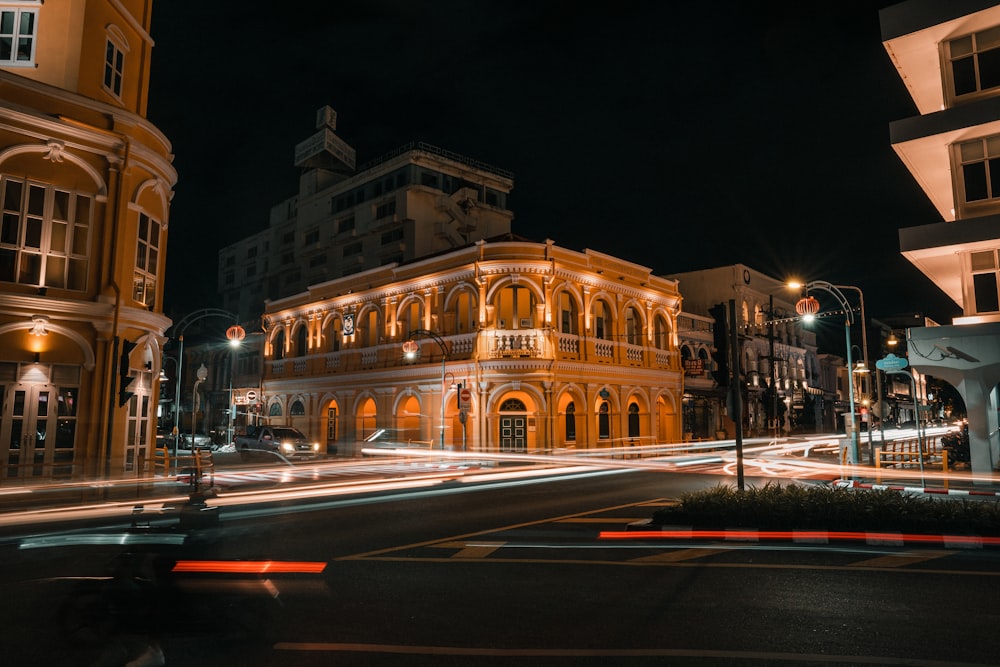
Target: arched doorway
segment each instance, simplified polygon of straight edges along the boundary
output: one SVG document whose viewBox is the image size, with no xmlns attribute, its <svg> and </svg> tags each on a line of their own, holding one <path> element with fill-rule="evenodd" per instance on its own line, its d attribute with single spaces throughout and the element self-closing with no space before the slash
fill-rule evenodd
<svg viewBox="0 0 1000 667">
<path fill-rule="evenodd" d="M 397 426 L 399 430 L 399 441 L 409 444 L 415 441 L 421 440 L 421 419 L 420 404 L 416 396 L 411 395 L 402 401 L 397 414 Z"/>
<path fill-rule="evenodd" d="M 331 400 L 326 407 L 326 421 L 325 425 L 326 441 L 326 450 L 328 454 L 338 454 L 339 425 L 338 420 L 339 411 L 339 407 L 336 400 Z"/>
<path fill-rule="evenodd" d="M 369 397 L 362 401 L 357 410 L 356 415 L 356 428 L 357 440 L 362 441 L 373 433 L 376 429 L 377 417 L 377 409 L 376 404 L 373 398 Z"/>
<path fill-rule="evenodd" d="M 521 399 L 512 397 L 504 400 L 499 409 L 499 443 L 501 452 L 526 452 L 528 445 L 528 420 L 527 407 Z"/>
</svg>

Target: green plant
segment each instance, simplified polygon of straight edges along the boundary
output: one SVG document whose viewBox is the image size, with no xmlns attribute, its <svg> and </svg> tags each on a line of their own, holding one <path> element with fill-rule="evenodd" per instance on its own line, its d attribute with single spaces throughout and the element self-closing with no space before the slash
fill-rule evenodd
<svg viewBox="0 0 1000 667">
<path fill-rule="evenodd" d="M 653 523 L 659 525 L 682 525 L 702 528 L 810 529 L 888 531 L 993 535 L 1000 535 L 1000 501 L 974 500 L 944 496 L 919 496 L 886 489 L 857 489 L 829 486 L 780 485 L 776 482 L 741 490 L 722 484 L 710 489 L 683 494 L 678 505 L 658 510 L 652 516 Z"/>
</svg>

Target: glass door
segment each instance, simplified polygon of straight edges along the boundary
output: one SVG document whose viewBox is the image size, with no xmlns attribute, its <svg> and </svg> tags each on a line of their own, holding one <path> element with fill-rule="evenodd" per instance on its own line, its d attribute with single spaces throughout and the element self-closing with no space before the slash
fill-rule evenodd
<svg viewBox="0 0 1000 667">
<path fill-rule="evenodd" d="M 50 398 L 55 395 L 55 388 L 50 385 L 26 384 L 19 383 L 5 387 L 3 393 L 2 417 L 0 417 L 0 454 L 4 463 L 3 478 L 23 478 L 49 475 L 55 449 L 55 434 L 49 430 L 52 418 Z"/>
</svg>

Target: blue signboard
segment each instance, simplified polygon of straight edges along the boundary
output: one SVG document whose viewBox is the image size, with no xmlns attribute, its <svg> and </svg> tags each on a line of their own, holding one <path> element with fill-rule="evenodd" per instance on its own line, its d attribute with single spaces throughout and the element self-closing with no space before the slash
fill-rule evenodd
<svg viewBox="0 0 1000 667">
<path fill-rule="evenodd" d="M 908 366 L 908 360 L 890 353 L 883 359 L 876 361 L 876 367 L 880 370 L 887 372 L 894 372 L 902 370 Z"/>
</svg>

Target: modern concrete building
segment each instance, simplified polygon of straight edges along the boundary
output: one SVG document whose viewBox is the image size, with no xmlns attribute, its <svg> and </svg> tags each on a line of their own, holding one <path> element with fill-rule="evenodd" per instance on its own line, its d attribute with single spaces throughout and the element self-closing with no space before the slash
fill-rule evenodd
<svg viewBox="0 0 1000 667">
<path fill-rule="evenodd" d="M 907 329 L 908 364 L 919 371 L 949 381 L 963 397 L 968 415 L 973 472 L 992 473 L 1000 461 L 1000 437 L 998 433 L 998 383 L 1000 379 L 1000 159 L 1000 4 L 981 0 L 960 0 L 944 3 L 931 0 L 911 0 L 880 10 L 882 38 L 887 54 L 915 103 L 919 115 L 890 124 L 891 145 L 940 215 L 942 221 L 900 229 L 900 252 L 963 310 L 949 325 Z"/>
<path fill-rule="evenodd" d="M 164 331 L 171 323 L 161 312 L 170 199 L 176 180 L 169 140 L 146 119 L 152 39 L 150 33 L 151 0 L 0 0 L 0 285 L 0 478 L 48 478 L 141 472 L 150 453 L 155 413 L 155 386 Z"/>
<path fill-rule="evenodd" d="M 296 426 L 344 455 L 357 454 L 365 438 L 383 428 L 398 442 L 414 442 L 455 450 L 503 452 L 546 452 L 563 448 L 627 447 L 681 440 L 682 371 L 676 333 L 681 298 L 675 281 L 653 275 L 650 269 L 591 250 L 579 252 L 506 234 L 411 262 L 392 263 L 313 285 L 301 293 L 268 302 L 264 317 L 266 339 L 262 413 L 273 421 Z M 403 351 L 415 352 L 417 360 L 408 360 Z"/>
</svg>

